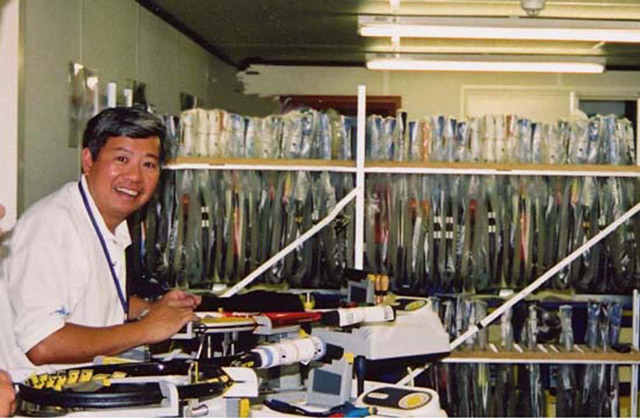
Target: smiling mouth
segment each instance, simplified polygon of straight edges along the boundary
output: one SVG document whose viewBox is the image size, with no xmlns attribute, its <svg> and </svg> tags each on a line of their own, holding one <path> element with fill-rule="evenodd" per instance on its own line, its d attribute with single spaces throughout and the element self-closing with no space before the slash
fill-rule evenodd
<svg viewBox="0 0 640 418">
<path fill-rule="evenodd" d="M 115 190 L 120 193 L 127 195 L 131 197 L 138 197 L 140 194 L 140 192 L 132 189 L 121 187 L 116 187 Z"/>
</svg>

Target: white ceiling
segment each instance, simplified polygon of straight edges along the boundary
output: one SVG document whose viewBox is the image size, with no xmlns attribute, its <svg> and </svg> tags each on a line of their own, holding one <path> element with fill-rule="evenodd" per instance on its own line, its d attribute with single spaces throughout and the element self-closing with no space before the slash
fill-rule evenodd
<svg viewBox="0 0 640 418">
<path fill-rule="evenodd" d="M 357 33 L 357 19 L 359 15 L 387 15 L 393 13 L 389 0 L 138 0 L 138 2 L 178 28 L 225 61 L 241 69 L 257 63 L 281 65 L 343 65 L 364 66 L 366 53 L 457 54 L 563 56 L 605 58 L 608 70 L 640 70 L 640 44 L 623 44 L 587 42 L 448 39 L 403 39 L 394 47 L 388 39 L 362 38 Z M 526 15 L 519 0 L 428 0 L 418 1 L 400 0 L 396 13 L 401 15 L 498 17 Z M 576 0 L 570 1 L 548 0 L 538 18 L 600 19 L 640 21 L 640 0 Z"/>
</svg>

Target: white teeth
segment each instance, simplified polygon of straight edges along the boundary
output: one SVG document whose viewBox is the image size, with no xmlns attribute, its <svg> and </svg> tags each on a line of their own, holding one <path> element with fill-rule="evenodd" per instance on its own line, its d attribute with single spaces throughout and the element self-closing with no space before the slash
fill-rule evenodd
<svg viewBox="0 0 640 418">
<path fill-rule="evenodd" d="M 127 194 L 133 197 L 137 197 L 139 194 L 139 192 L 130 189 L 124 188 L 119 188 L 121 187 L 115 189 L 119 192 L 121 192 Z"/>
</svg>

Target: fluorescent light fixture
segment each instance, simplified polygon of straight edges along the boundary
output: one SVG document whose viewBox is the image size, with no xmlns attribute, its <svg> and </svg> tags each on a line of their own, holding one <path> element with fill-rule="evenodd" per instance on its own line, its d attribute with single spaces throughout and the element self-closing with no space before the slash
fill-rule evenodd
<svg viewBox="0 0 640 418">
<path fill-rule="evenodd" d="M 406 38 L 401 40 L 400 45 L 393 45 L 387 38 L 370 39 L 365 46 L 370 53 L 381 54 L 437 54 L 492 55 L 498 54 L 505 55 L 523 55 L 550 56 L 554 55 L 571 56 L 603 56 L 603 43 L 596 44 L 588 42 L 576 42 L 548 41 L 542 42 L 501 40 L 503 41 L 481 40 L 472 41 L 451 39 L 444 40 L 440 39 L 412 39 Z"/>
<path fill-rule="evenodd" d="M 640 22 L 530 18 L 469 18 L 465 17 L 453 18 L 434 18 L 406 16 L 392 17 L 387 16 L 381 17 L 359 16 L 359 35 L 370 37 L 450 38 L 473 39 L 506 39 L 529 40 L 552 40 L 631 43 L 640 43 Z"/>
<path fill-rule="evenodd" d="M 479 56 L 467 57 L 458 57 L 454 56 L 446 57 L 413 58 L 383 57 L 378 56 L 367 59 L 367 68 L 373 70 L 435 71 L 469 71 L 492 72 L 520 72 L 543 73 L 604 73 L 604 66 L 601 62 L 572 60 L 566 61 L 553 61 L 537 59 L 529 59 L 525 57 L 483 57 Z"/>
</svg>

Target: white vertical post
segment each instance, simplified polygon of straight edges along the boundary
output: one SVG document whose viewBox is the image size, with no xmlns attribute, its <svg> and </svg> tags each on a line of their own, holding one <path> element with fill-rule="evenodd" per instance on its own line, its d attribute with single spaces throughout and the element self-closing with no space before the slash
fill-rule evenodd
<svg viewBox="0 0 640 418">
<path fill-rule="evenodd" d="M 575 91 L 571 91 L 570 94 L 569 100 L 570 110 L 570 115 L 576 115 L 579 108 L 579 103 L 578 98 Z"/>
<path fill-rule="evenodd" d="M 636 165 L 640 166 L 640 111 L 640 96 L 637 100 L 636 113 L 636 123 L 635 127 L 636 137 L 635 155 L 636 159 Z"/>
<path fill-rule="evenodd" d="M 639 293 L 637 289 L 633 289 L 632 308 L 632 345 L 634 350 L 638 350 L 640 343 L 640 304 Z M 638 417 L 638 364 L 632 364 L 631 389 L 631 406 L 630 417 Z"/>
<path fill-rule="evenodd" d="M 633 295 L 632 326 L 632 346 L 634 350 L 638 350 L 640 346 L 640 296 L 638 290 L 634 288 Z M 631 368 L 632 369 L 631 378 L 631 410 L 629 415 L 633 418 L 638 417 L 638 392 L 639 364 L 633 364 Z M 640 97 L 637 99 L 635 133 L 636 131 L 635 146 L 635 151 L 636 165 L 640 167 Z"/>
<path fill-rule="evenodd" d="M 126 88 L 123 90 L 123 94 L 125 99 L 125 106 L 130 107 L 134 106 L 133 105 L 133 90 L 128 88 Z"/>
<path fill-rule="evenodd" d="M 357 127 L 356 158 L 356 189 L 358 192 L 356 196 L 355 227 L 355 236 L 354 267 L 357 269 L 363 269 L 364 247 L 364 223 L 365 215 L 364 206 L 365 202 L 364 198 L 365 190 L 365 139 L 366 117 L 366 86 L 361 84 L 358 88 Z"/>
<path fill-rule="evenodd" d="M 634 289 L 632 302 L 633 306 L 632 313 L 632 346 L 634 350 L 638 350 L 640 345 L 640 296 L 637 289 Z M 638 417 L 638 387 L 639 367 L 637 363 L 632 365 L 631 382 L 631 406 L 630 417 L 634 418 Z M 640 167 L 640 97 L 637 98 L 636 115 L 636 121 L 635 130 L 636 134 L 635 143 L 635 155 L 636 165 Z"/>
<path fill-rule="evenodd" d="M 117 106 L 117 84 L 114 82 L 111 82 L 107 83 L 107 107 L 109 108 L 113 108 Z"/>
</svg>

